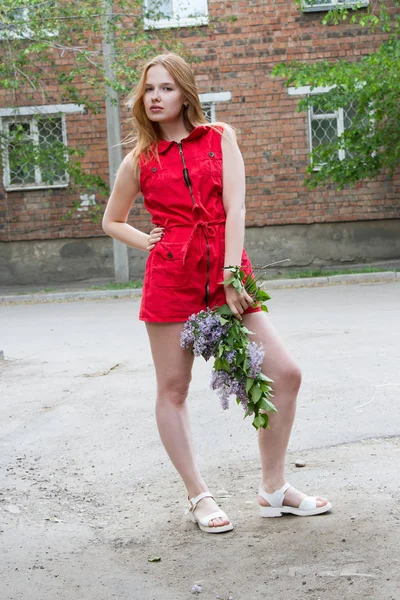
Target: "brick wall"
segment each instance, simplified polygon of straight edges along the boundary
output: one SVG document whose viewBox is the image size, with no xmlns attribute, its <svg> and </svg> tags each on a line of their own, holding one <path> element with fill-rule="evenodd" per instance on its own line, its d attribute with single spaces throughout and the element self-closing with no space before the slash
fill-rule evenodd
<svg viewBox="0 0 400 600">
<path fill-rule="evenodd" d="M 256 226 L 400 218 L 400 178 L 387 179 L 383 176 L 376 181 L 359 183 L 355 188 L 338 191 L 332 186 L 310 191 L 303 184 L 309 149 L 307 115 L 296 111 L 298 99 L 289 95 L 281 80 L 270 78 L 272 67 L 279 62 L 296 59 L 311 61 L 346 57 L 355 60 L 379 46 L 383 39 L 380 34 L 373 36 L 345 21 L 338 26 L 323 27 L 320 23 L 324 13 L 300 13 L 292 0 L 220 2 L 209 0 L 210 17 L 217 22 L 197 31 L 191 28 L 181 29 L 177 34 L 200 61 L 194 65 L 199 92 L 231 91 L 233 101 L 217 104 L 217 118 L 235 125 L 246 165 L 247 179 L 247 226 Z M 70 190 L 42 190 L 6 193 L 0 184 L 0 241 L 103 236 L 102 228 L 81 212 L 65 218 L 78 196 Z M 84 163 L 92 173 L 101 174 L 108 181 L 105 115 L 67 115 L 67 132 L 69 145 L 85 145 L 88 149 Z M 132 210 L 129 222 L 147 231 L 151 223 L 139 197 Z M 0 106 L 7 106 L 7 96 L 0 97 Z M 238 20 L 232 23 L 226 19 L 234 14 Z M 54 89 L 54 103 L 60 101 Z"/>
</svg>

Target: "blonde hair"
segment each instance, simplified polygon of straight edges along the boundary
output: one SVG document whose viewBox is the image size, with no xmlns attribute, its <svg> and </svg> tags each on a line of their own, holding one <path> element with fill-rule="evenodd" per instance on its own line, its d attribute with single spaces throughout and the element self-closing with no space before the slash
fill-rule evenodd
<svg viewBox="0 0 400 600">
<path fill-rule="evenodd" d="M 142 155 L 149 158 L 154 155 L 158 157 L 157 143 L 161 138 L 161 132 L 158 123 L 151 121 L 146 114 L 143 102 L 147 73 L 152 66 L 161 65 L 166 68 L 177 84 L 182 89 L 187 105 L 183 109 L 184 123 L 189 132 L 199 125 L 208 124 L 203 112 L 199 98 L 193 72 L 188 63 L 181 57 L 173 53 L 169 53 L 157 56 L 145 64 L 139 81 L 135 89 L 128 97 L 128 105 L 132 107 L 132 115 L 137 134 L 134 140 L 136 144 L 132 152 L 134 171 L 138 171 L 139 160 Z"/>
</svg>

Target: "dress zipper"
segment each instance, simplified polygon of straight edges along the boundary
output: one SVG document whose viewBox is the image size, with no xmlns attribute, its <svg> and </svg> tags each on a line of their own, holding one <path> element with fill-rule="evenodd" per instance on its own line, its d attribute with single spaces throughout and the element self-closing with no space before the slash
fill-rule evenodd
<svg viewBox="0 0 400 600">
<path fill-rule="evenodd" d="M 195 205 L 195 201 L 191 182 L 188 169 L 187 168 L 184 155 L 183 153 L 182 142 L 177 142 L 179 150 L 183 165 L 183 175 L 185 183 L 189 189 L 193 206 Z M 207 255 L 207 269 L 206 276 L 205 295 L 204 299 L 206 307 L 208 306 L 209 292 L 209 282 L 210 260 L 210 250 L 208 240 L 205 232 L 203 232 L 204 237 L 206 245 Z"/>
<path fill-rule="evenodd" d="M 182 161 L 184 167 L 183 172 L 184 180 L 190 192 L 191 197 L 192 201 L 192 205 L 194 206 L 195 202 L 190 178 L 188 169 L 187 168 L 183 152 L 182 143 L 183 142 L 177 142 L 178 148 L 179 146 L 179 151 Z"/>
<path fill-rule="evenodd" d="M 205 292 L 205 296 L 204 300 L 205 302 L 206 308 L 208 307 L 209 291 L 209 280 L 210 260 L 210 253 L 209 244 L 205 233 L 204 231 L 204 236 L 206 245 L 207 253 L 207 268 L 206 279 Z"/>
</svg>

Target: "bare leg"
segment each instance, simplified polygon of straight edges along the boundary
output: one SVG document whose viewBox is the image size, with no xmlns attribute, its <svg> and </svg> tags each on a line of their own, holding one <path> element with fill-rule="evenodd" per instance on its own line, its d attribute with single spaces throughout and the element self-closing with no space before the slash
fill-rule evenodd
<svg viewBox="0 0 400 600">
<path fill-rule="evenodd" d="M 156 372 L 157 384 L 156 417 L 157 424 L 162 442 L 173 464 L 181 476 L 191 499 L 208 489 L 198 469 L 194 456 L 193 447 L 186 400 L 190 383 L 193 360 L 193 356 L 189 350 L 185 350 L 180 347 L 180 335 L 183 327 L 181 323 L 146 323 Z M 196 516 L 200 518 L 218 510 L 217 504 L 210 498 L 204 498 L 198 505 L 196 509 Z M 229 518 L 217 518 L 209 522 L 209 526 L 219 526 L 229 524 Z"/>
<path fill-rule="evenodd" d="M 285 482 L 285 458 L 294 419 L 296 407 L 296 400 L 301 382 L 301 373 L 294 360 L 284 346 L 276 331 L 265 314 L 260 312 L 243 315 L 243 322 L 248 329 L 255 334 L 250 336 L 251 341 L 263 344 L 265 353 L 262 371 L 273 380 L 274 397 L 273 401 L 279 413 L 269 413 L 269 419 L 270 429 L 260 429 L 259 434 L 259 444 L 262 472 L 262 487 L 267 493 L 271 493 L 281 488 Z M 284 504 L 298 507 L 305 495 L 291 487 L 286 491 Z M 318 497 L 317 507 L 327 504 L 327 500 Z M 259 496 L 259 503 L 265 506 L 269 503 Z"/>
</svg>

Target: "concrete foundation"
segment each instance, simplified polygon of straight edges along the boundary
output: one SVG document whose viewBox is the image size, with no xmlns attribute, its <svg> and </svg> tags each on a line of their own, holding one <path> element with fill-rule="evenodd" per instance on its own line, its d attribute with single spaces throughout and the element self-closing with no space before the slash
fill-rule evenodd
<svg viewBox="0 0 400 600">
<path fill-rule="evenodd" d="M 330 223 L 317 223 L 306 225 L 294 225 L 276 226 L 261 228 L 251 228 L 246 231 L 246 247 L 255 265 L 264 265 L 276 261 L 287 259 L 291 261 L 282 265 L 279 270 L 289 269 L 331 267 L 390 261 L 400 260 L 400 218 L 391 220 L 365 221 Z"/>
<path fill-rule="evenodd" d="M 91 238 L 21 241 L 16 242 L 0 243 L 0 285 L 48 284 L 78 281 L 92 279 L 113 279 L 114 275 L 113 254 L 113 240 L 108 237 Z M 131 279 L 140 278 L 144 271 L 147 255 L 143 252 L 129 248 L 129 257 L 130 275 Z"/>
<path fill-rule="evenodd" d="M 255 265 L 263 265 L 285 259 L 291 259 L 279 267 L 280 271 L 297 269 L 359 265 L 365 263 L 389 263 L 400 259 L 400 219 L 387 220 L 272 226 L 261 228 L 247 228 L 246 233 L 246 247 L 252 260 Z M 7 242 L 0 243 L 0 285 L 49 284 L 94 279 L 113 279 L 114 274 L 113 259 L 113 242 L 108 236 L 94 238 Z M 130 279 L 141 278 L 144 271 L 147 254 L 140 251 L 129 249 Z"/>
</svg>

